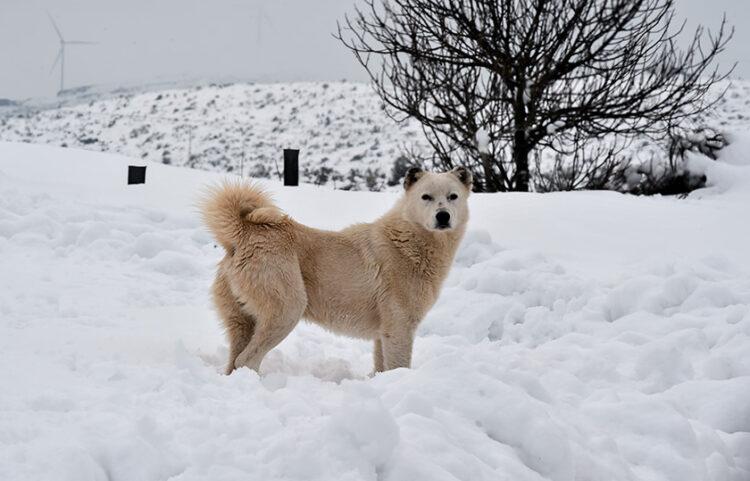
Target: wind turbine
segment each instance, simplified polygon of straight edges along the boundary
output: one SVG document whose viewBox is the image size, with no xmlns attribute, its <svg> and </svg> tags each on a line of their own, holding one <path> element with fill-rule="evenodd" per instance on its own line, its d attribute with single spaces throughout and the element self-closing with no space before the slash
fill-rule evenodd
<svg viewBox="0 0 750 481">
<path fill-rule="evenodd" d="M 262 44 L 262 42 L 264 22 L 273 28 L 273 23 L 270 17 L 262 5 L 262 0 L 258 0 L 256 3 L 256 23 L 257 41 L 257 45 L 259 48 Z"/>
<path fill-rule="evenodd" d="M 60 91 L 64 91 L 64 79 L 65 57 L 65 49 L 66 45 L 78 44 L 93 45 L 98 44 L 98 42 L 86 41 L 73 41 L 65 40 L 62 35 L 52 16 L 48 12 L 48 16 L 55 30 L 60 42 L 60 47 L 56 58 L 50 70 L 50 74 L 51 74 L 59 62 L 60 64 Z"/>
</svg>

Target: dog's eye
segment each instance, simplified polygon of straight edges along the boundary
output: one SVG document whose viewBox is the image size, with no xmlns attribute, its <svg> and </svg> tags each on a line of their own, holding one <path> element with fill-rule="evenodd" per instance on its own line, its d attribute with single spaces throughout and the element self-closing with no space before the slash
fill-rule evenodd
<svg viewBox="0 0 750 481">
<path fill-rule="evenodd" d="M 423 194 L 422 197 L 423 200 L 428 201 L 432 201 L 433 199 L 433 197 L 427 194 Z"/>
<path fill-rule="evenodd" d="M 453 193 L 448 196 L 448 200 L 452 201 L 457 199 L 458 197 L 458 195 L 454 193 Z"/>
</svg>

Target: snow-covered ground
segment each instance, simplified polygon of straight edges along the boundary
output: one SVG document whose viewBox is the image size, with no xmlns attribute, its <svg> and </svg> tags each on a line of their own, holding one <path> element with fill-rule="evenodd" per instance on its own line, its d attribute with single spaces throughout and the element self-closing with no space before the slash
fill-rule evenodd
<svg viewBox="0 0 750 481">
<path fill-rule="evenodd" d="M 0 140 L 83 148 L 89 150 L 115 152 L 147 160 L 220 172 L 230 172 L 275 179 L 283 165 L 283 148 L 300 149 L 301 178 L 307 182 L 331 186 L 339 189 L 382 190 L 387 186 L 393 164 L 406 150 L 425 144 L 420 129 L 415 122 L 394 123 L 381 109 L 381 102 L 369 84 L 344 82 L 309 83 L 237 83 L 198 85 L 193 87 L 164 85 L 116 90 L 112 92 L 84 90 L 54 101 L 34 99 L 0 110 Z"/>
<path fill-rule="evenodd" d="M 738 133 L 718 164 L 694 157 L 707 170 L 710 186 L 683 199 L 634 197 L 604 192 L 472 195 L 470 228 L 441 297 L 420 328 L 412 367 L 368 377 L 372 365 L 370 344 L 337 336 L 303 323 L 264 360 L 260 376 L 246 369 L 222 376 L 227 347 L 207 293 L 221 254 L 200 223 L 193 204 L 205 184 L 218 180 L 217 174 L 148 163 L 147 185 L 125 186 L 127 157 L 0 141 L 0 480 L 269 480 L 748 481 L 750 470 L 750 135 Z M 375 219 L 390 207 L 396 193 L 341 192 L 310 186 L 288 188 L 268 182 L 278 203 L 298 220 L 325 229 Z"/>
</svg>

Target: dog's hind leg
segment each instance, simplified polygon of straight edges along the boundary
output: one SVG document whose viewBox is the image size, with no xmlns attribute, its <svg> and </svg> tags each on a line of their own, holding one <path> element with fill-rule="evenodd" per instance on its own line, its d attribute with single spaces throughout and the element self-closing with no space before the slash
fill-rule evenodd
<svg viewBox="0 0 750 481">
<path fill-rule="evenodd" d="M 237 369 L 243 365 L 258 372 L 262 360 L 268 352 L 281 342 L 295 327 L 304 313 L 307 303 L 307 297 L 303 280 L 295 259 L 294 267 L 287 265 L 283 276 L 278 276 L 279 284 L 274 286 L 265 285 L 262 292 L 248 292 L 248 303 L 253 305 L 256 320 L 252 337 L 246 346 L 235 359 L 234 365 Z"/>
<path fill-rule="evenodd" d="M 286 304 L 282 309 L 277 309 L 257 319 L 254 334 L 247 345 L 237 356 L 234 362 L 234 368 L 245 366 L 258 372 L 262 360 L 268 352 L 285 339 L 297 324 L 303 313 L 305 305 L 290 306 Z"/>
<path fill-rule="evenodd" d="M 236 316 L 232 316 L 225 319 L 224 323 L 227 330 L 227 335 L 230 345 L 230 351 L 225 374 L 231 374 L 235 368 L 235 362 L 237 357 L 245 348 L 250 342 L 254 333 L 256 321 L 254 317 L 240 311 Z"/>
<path fill-rule="evenodd" d="M 233 295 L 225 278 L 221 276 L 218 276 L 213 286 L 213 290 L 214 302 L 223 322 L 226 331 L 226 335 L 230 345 L 230 350 L 229 357 L 225 373 L 230 374 L 235 368 L 235 359 L 249 343 L 253 336 L 256 322 L 255 318 L 250 314 L 243 310 L 243 304 Z"/>
</svg>

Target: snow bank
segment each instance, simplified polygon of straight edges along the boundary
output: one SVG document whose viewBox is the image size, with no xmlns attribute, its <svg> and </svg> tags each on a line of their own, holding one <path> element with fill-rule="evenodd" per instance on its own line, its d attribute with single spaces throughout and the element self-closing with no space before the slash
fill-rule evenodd
<svg viewBox="0 0 750 481">
<path fill-rule="evenodd" d="M 125 186 L 127 157 L 0 142 L 0 435 L 0 479 L 111 480 L 311 479 L 316 480 L 548 480 L 745 481 L 750 478 L 750 264 L 746 216 L 750 183 L 746 163 L 706 166 L 733 182 L 716 184 L 684 200 L 630 197 L 609 193 L 473 195 L 471 225 L 439 301 L 419 329 L 412 370 L 401 369 L 373 376 L 370 344 L 331 335 L 312 325 L 302 324 L 263 363 L 260 376 L 247 370 L 221 375 L 227 348 L 207 294 L 220 252 L 201 225 L 192 204 L 213 174 L 149 164 L 146 185 Z M 294 190 L 268 183 L 278 203 L 300 221 L 329 229 L 376 218 L 396 199 L 394 194 L 346 193 L 304 186 Z"/>
</svg>

